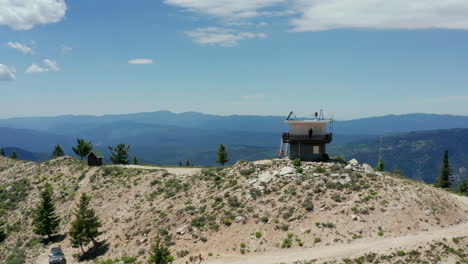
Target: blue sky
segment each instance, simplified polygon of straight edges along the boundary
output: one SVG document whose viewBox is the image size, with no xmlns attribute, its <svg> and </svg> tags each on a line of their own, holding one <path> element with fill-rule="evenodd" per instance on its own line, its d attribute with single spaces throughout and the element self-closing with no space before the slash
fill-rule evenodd
<svg viewBox="0 0 468 264">
<path fill-rule="evenodd" d="M 167 110 L 178 112 L 193 111 L 223 115 L 234 114 L 285 115 L 292 109 L 301 115 L 311 114 L 322 106 L 339 120 L 371 116 L 420 112 L 468 115 L 468 0 L 453 0 L 444 2 L 429 0 L 408 1 L 366 0 L 164 0 L 86 0 L 74 1 L 52 0 L 24 0 L 20 6 L 16 0 L 0 0 L 1 4 L 10 8 L 0 9 L 0 118 L 22 116 L 44 116 L 68 114 L 101 114 Z"/>
</svg>

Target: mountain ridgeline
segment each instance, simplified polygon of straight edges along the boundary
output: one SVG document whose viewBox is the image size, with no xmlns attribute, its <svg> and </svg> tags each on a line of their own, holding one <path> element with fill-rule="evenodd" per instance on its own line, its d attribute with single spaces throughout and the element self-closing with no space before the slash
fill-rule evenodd
<svg viewBox="0 0 468 264">
<path fill-rule="evenodd" d="M 55 145 L 59 144 L 67 155 L 74 155 L 71 149 L 77 138 L 83 138 L 93 142 L 95 148 L 103 153 L 108 158 L 107 146 L 122 143 L 129 144 L 131 155 L 137 155 L 141 163 L 166 164 L 179 164 L 188 160 L 195 165 L 216 165 L 215 158 L 217 146 L 221 143 L 226 144 L 230 157 L 230 165 L 238 160 L 256 160 L 273 157 L 277 155 L 281 133 L 289 130 L 282 116 L 218 116 L 191 112 L 178 114 L 166 111 L 120 115 L 40 117 L 0 119 L 0 146 L 23 149 L 36 154 L 27 158 L 23 155 L 19 155 L 20 159 L 39 161 L 49 158 Z M 443 149 L 449 148 L 451 162 L 456 170 L 467 165 L 463 163 L 468 149 L 462 138 L 468 128 L 468 117 L 462 116 L 425 114 L 410 114 L 406 115 L 392 115 L 335 122 L 333 131 L 334 139 L 329 149 L 330 155 L 341 155 L 347 158 L 355 158 L 373 165 L 378 161 L 379 136 L 384 135 L 384 147 L 383 151 L 387 169 L 400 169 L 407 176 L 431 182 L 436 176 Z M 421 130 L 438 130 L 431 132 L 403 133 Z"/>
<path fill-rule="evenodd" d="M 444 150 L 448 150 L 452 173 L 455 179 L 466 178 L 468 174 L 467 170 L 468 166 L 468 129 L 450 129 L 446 130 L 439 130 L 419 131 L 382 136 L 382 145 L 381 154 L 385 163 L 385 169 L 390 171 L 397 170 L 401 170 L 402 174 L 411 178 L 429 183 L 433 183 L 438 176 L 443 156 Z M 377 137 L 373 139 L 365 140 L 343 145 L 335 145 L 330 150 L 331 154 L 343 155 L 346 158 L 355 158 L 362 162 L 365 162 L 373 165 L 377 164 L 380 146 L 380 138 Z"/>
</svg>

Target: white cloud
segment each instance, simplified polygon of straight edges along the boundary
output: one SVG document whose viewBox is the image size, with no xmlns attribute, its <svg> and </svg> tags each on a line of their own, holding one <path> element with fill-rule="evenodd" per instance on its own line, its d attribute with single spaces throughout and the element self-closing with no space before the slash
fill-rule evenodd
<svg viewBox="0 0 468 264">
<path fill-rule="evenodd" d="M 130 59 L 132 60 L 128 60 L 128 64 L 152 64 L 154 63 L 152 59 Z"/>
<path fill-rule="evenodd" d="M 16 70 L 15 69 L 2 64 L 0 64 L 0 81 L 7 81 L 16 80 L 16 78 L 15 74 Z"/>
<path fill-rule="evenodd" d="M 415 0 L 411 1 L 405 0 L 235 0 L 165 0 L 166 4 L 172 5 L 188 11 L 221 18 L 225 21 L 224 25 L 242 25 L 255 24 L 245 20 L 261 17 L 265 18 L 283 16 L 295 16 L 290 21 L 293 31 L 318 31 L 347 28 L 394 29 L 461 29 L 468 30 L 468 0 Z"/>
<path fill-rule="evenodd" d="M 34 52 L 32 48 L 26 45 L 22 44 L 18 42 L 8 42 L 7 45 L 11 48 L 15 49 L 25 54 L 33 54 Z"/>
<path fill-rule="evenodd" d="M 59 69 L 58 65 L 56 61 L 48 60 L 50 59 L 45 59 L 44 58 L 43 63 L 48 66 L 51 71 L 60 71 L 60 67 Z"/>
<path fill-rule="evenodd" d="M 295 0 L 295 9 L 302 13 L 301 17 L 290 20 L 294 31 L 318 31 L 342 28 L 397 29 L 428 29 L 432 28 L 447 29 L 468 29 L 468 1 L 464 0 L 414 0 L 412 1 L 404 0 L 307 0 Z"/>
<path fill-rule="evenodd" d="M 38 65 L 33 63 L 32 65 L 27 68 L 25 72 L 28 73 L 41 73 L 53 71 L 54 72 L 60 71 L 60 69 L 58 66 L 57 62 L 49 59 L 44 59 L 43 62 L 47 67 L 42 67 Z"/>
<path fill-rule="evenodd" d="M 232 47 L 237 46 L 239 41 L 247 39 L 258 38 L 266 38 L 269 36 L 264 33 L 257 33 L 237 31 L 232 29 L 213 27 L 209 27 L 205 28 L 198 28 L 192 31 L 185 32 L 188 36 L 192 38 L 194 42 L 204 45 L 209 45 L 225 47 Z"/>
<path fill-rule="evenodd" d="M 183 8 L 190 11 L 230 19 L 236 19 L 257 17 L 262 15 L 261 10 L 279 5 L 280 4 L 285 3 L 289 0 L 216 0 L 165 0 L 165 3 Z"/>
<path fill-rule="evenodd" d="M 37 24 L 44 24 L 59 22 L 65 15 L 67 7 L 65 0 L 0 0 L 0 25 L 6 25 L 17 30 L 28 30 Z"/>
<path fill-rule="evenodd" d="M 38 65 L 33 63 L 30 67 L 29 66 L 25 72 L 28 73 L 40 73 L 47 72 L 50 70 L 46 68 L 43 68 L 39 66 Z"/>
</svg>

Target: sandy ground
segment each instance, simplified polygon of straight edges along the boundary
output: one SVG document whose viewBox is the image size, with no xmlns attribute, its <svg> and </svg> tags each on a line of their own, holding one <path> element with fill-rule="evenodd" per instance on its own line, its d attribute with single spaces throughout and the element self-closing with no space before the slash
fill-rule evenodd
<svg viewBox="0 0 468 264">
<path fill-rule="evenodd" d="M 462 223 L 462 224 L 445 228 L 431 230 L 417 234 L 400 236 L 391 238 L 378 238 L 362 239 L 351 244 L 322 246 L 312 248 L 279 250 L 275 252 L 271 252 L 260 254 L 250 254 L 246 256 L 224 256 L 214 259 L 209 260 L 203 263 L 216 264 L 263 264 L 290 263 L 300 260 L 307 260 L 318 259 L 322 261 L 333 259 L 349 258 L 356 257 L 365 253 L 370 252 L 383 253 L 396 250 L 398 248 L 409 248 L 430 242 L 434 240 L 459 236 L 468 236 L 468 223 Z M 468 197 L 464 197 L 453 195 L 457 199 L 461 201 L 468 207 Z"/>
<path fill-rule="evenodd" d="M 188 176 L 195 175 L 201 173 L 202 169 L 200 168 L 180 167 L 164 167 L 152 166 L 132 165 L 116 165 L 114 166 L 119 166 L 127 168 L 145 169 L 148 170 L 159 169 L 163 169 L 172 174 L 179 176 Z"/>
</svg>

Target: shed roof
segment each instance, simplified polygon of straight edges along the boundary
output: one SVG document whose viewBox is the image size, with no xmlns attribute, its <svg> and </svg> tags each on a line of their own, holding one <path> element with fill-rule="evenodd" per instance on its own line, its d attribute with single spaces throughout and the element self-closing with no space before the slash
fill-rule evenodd
<svg viewBox="0 0 468 264">
<path fill-rule="evenodd" d="M 100 158 L 103 158 L 104 156 L 103 154 L 96 150 L 93 150 L 89 152 L 87 156 L 88 157 L 92 152 L 96 157 Z"/>
</svg>

